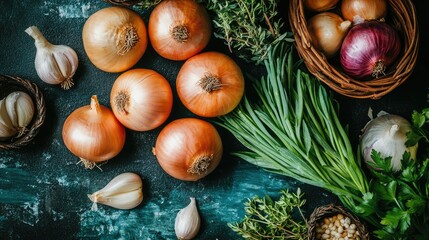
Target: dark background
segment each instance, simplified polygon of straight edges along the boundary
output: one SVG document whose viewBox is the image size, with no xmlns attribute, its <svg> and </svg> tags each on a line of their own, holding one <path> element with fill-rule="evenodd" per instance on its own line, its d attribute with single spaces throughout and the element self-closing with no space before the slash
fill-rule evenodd
<svg viewBox="0 0 429 240">
<path fill-rule="evenodd" d="M 127 139 L 123 152 L 103 166 L 102 172 L 97 169 L 87 170 L 77 163 L 78 159 L 65 148 L 61 135 L 62 125 L 67 116 L 76 108 L 89 104 L 91 95 L 97 95 L 101 104 L 109 107 L 109 96 L 111 87 L 118 74 L 106 73 L 94 67 L 89 61 L 83 49 L 81 32 L 87 16 L 111 4 L 100 1 L 79 0 L 73 2 L 65 0 L 41 1 L 31 0 L 27 1 L 0 1 L 0 22 L 0 74 L 23 77 L 37 84 L 45 96 L 47 112 L 45 123 L 32 143 L 20 150 L 0 151 L 0 239 L 174 239 L 174 218 L 178 210 L 186 206 L 191 196 L 196 197 L 203 221 L 198 239 L 235 239 L 240 238 L 228 228 L 226 223 L 242 220 L 245 200 L 254 196 L 267 194 L 275 198 L 282 189 L 294 191 L 300 186 L 308 200 L 304 210 L 307 215 L 317 206 L 338 200 L 330 194 L 320 189 L 300 183 L 290 178 L 271 174 L 233 157 L 228 153 L 241 147 L 228 132 L 218 127 L 225 146 L 225 153 L 220 165 L 212 174 L 197 182 L 184 182 L 174 179 L 163 172 L 150 151 L 161 128 L 146 132 L 127 131 Z M 409 119 L 413 110 L 418 110 L 427 107 L 428 81 L 427 74 L 428 60 L 427 33 L 428 19 L 425 15 L 429 9 L 424 1 L 415 1 L 421 33 L 419 58 L 413 74 L 404 84 L 380 100 L 359 100 L 334 94 L 340 105 L 340 116 L 343 123 L 349 125 L 349 137 L 356 147 L 360 130 L 368 120 L 367 113 L 370 106 L 376 113 L 381 110 L 401 115 Z M 31 25 L 37 25 L 50 43 L 68 45 L 78 53 L 79 67 L 75 77 L 75 86 L 66 92 L 57 86 L 44 84 L 38 77 L 34 68 L 35 48 L 33 39 L 23 31 Z M 144 202 L 137 208 L 127 212 L 100 205 L 98 212 L 90 211 L 91 203 L 85 195 L 101 188 L 116 175 L 128 171 L 136 172 L 142 177 L 144 184 Z M 167 122 L 177 118 L 193 116 L 180 102 L 176 95 L 174 82 L 178 71 L 183 63 L 163 59 L 148 45 L 147 51 L 135 68 L 148 68 L 156 70 L 170 81 L 174 95 L 173 112 Z M 219 40 L 213 38 L 205 51 L 213 50 L 227 53 L 227 47 Z M 231 55 L 245 71 L 255 71 L 253 65 L 244 62 Z M 289 1 L 282 1 L 280 8 L 285 20 Z M 147 23 L 149 12 L 137 9 Z M 257 72 L 264 73 L 258 67 Z"/>
</svg>

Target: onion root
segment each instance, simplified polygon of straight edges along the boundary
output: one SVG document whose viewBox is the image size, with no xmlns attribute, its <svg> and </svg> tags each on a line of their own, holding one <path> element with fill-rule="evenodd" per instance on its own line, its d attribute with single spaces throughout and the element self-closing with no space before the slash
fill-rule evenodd
<svg viewBox="0 0 429 240">
<path fill-rule="evenodd" d="M 222 84 L 218 77 L 211 74 L 207 74 L 196 83 L 202 88 L 202 89 L 208 93 L 212 92 L 213 91 L 219 90 L 222 88 Z"/>
<path fill-rule="evenodd" d="M 139 36 L 138 36 L 136 28 L 130 24 L 123 26 L 121 30 L 119 32 L 119 36 L 117 39 L 116 47 L 117 49 L 117 54 L 122 56 L 126 54 L 136 45 L 139 40 Z"/>
<path fill-rule="evenodd" d="M 186 42 L 189 38 L 189 32 L 186 26 L 182 25 L 180 25 L 173 27 L 171 30 L 172 38 L 178 42 L 182 43 Z"/>
<path fill-rule="evenodd" d="M 128 114 L 127 107 L 128 107 L 130 98 L 128 93 L 125 91 L 123 90 L 119 92 L 115 98 L 115 104 L 120 111 L 126 115 Z"/>
<path fill-rule="evenodd" d="M 104 161 L 98 164 L 95 162 L 90 161 L 83 158 L 80 158 L 80 162 L 79 160 L 76 164 L 78 164 L 82 163 L 82 165 L 86 168 L 84 169 L 88 169 L 92 170 L 95 166 L 96 167 L 101 171 L 103 171 L 101 167 L 100 166 L 105 164 L 106 163 L 108 162 L 106 161 Z"/>
<path fill-rule="evenodd" d="M 197 174 L 199 175 L 207 173 L 207 169 L 208 170 L 210 165 L 213 158 L 213 154 L 209 155 L 211 156 L 203 156 L 193 162 L 191 166 L 187 171 L 188 172 L 192 174 Z"/>
<path fill-rule="evenodd" d="M 386 65 L 385 65 L 383 60 L 378 60 L 374 66 L 372 74 L 372 76 L 377 78 L 381 75 L 385 75 Z"/>
</svg>

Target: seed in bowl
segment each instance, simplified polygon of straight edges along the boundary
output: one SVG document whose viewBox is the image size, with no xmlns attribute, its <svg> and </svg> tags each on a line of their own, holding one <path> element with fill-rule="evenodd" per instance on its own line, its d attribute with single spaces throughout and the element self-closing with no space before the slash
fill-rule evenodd
<svg viewBox="0 0 429 240">
<path fill-rule="evenodd" d="M 327 239 L 338 240 L 360 240 L 360 232 L 356 229 L 356 225 L 352 222 L 350 218 L 346 216 L 346 217 L 342 214 L 338 214 L 331 217 L 326 217 L 316 225 L 316 239 L 323 239 L 323 240 Z"/>
</svg>

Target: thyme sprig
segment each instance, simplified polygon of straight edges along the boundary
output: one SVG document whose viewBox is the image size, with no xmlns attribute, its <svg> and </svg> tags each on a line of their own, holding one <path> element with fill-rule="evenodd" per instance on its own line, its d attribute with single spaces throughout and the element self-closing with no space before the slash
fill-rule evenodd
<svg viewBox="0 0 429 240">
<path fill-rule="evenodd" d="M 263 198 L 257 196 L 248 200 L 245 204 L 245 216 L 242 221 L 234 223 L 228 223 L 229 227 L 245 239 L 253 240 L 264 239 L 307 239 L 307 222 L 302 212 L 301 208 L 306 202 L 300 189 L 298 188 L 296 193 L 293 193 L 286 190 L 281 191 L 281 196 L 277 201 L 273 201 L 268 195 Z"/>
<path fill-rule="evenodd" d="M 140 0 L 139 2 L 138 0 L 137 6 L 143 9 L 148 9 L 153 7 L 160 3 L 163 0 Z"/>
<path fill-rule="evenodd" d="M 283 40 L 290 42 L 294 41 L 293 36 L 291 32 L 286 32 L 282 33 L 282 29 L 285 21 L 280 18 L 278 10 L 278 4 L 279 0 L 201 0 L 211 12 L 215 14 L 213 21 L 214 29 L 214 36 L 223 40 L 228 47 L 230 52 L 247 61 L 258 64 L 262 63 L 267 58 L 270 48 L 279 42 Z"/>
</svg>

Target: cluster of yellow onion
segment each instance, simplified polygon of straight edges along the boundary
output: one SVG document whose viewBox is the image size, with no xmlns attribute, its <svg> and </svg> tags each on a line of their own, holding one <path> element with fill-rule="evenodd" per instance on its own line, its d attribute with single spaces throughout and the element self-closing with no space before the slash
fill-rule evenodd
<svg viewBox="0 0 429 240">
<path fill-rule="evenodd" d="M 110 95 L 111 110 L 98 104 L 96 96 L 93 96 L 91 105 L 82 107 L 72 112 L 63 125 L 63 140 L 68 149 L 85 163 L 87 167 L 92 167 L 97 163 L 111 159 L 120 152 L 125 142 L 125 127 L 137 131 L 149 131 L 161 126 L 169 118 L 173 105 L 173 93 L 169 82 L 160 74 L 154 70 L 138 68 L 129 70 L 141 59 L 146 50 L 149 39 L 152 46 L 159 55 L 169 60 L 186 60 L 176 79 L 177 93 L 184 106 L 200 117 L 215 117 L 229 113 L 237 106 L 244 93 L 244 78 L 239 66 L 227 55 L 216 52 L 200 52 L 208 45 L 212 32 L 210 20 L 204 7 L 192 0 L 164 0 L 154 8 L 149 18 L 148 30 L 139 14 L 127 8 L 111 7 L 103 9 L 90 16 L 84 26 L 82 35 L 85 51 L 91 62 L 98 68 L 107 72 L 123 72 L 114 82 Z M 213 171 L 221 160 L 223 148 L 221 139 L 215 127 L 207 121 L 195 118 L 183 118 L 168 123 L 160 133 L 153 150 L 161 167 L 170 175 L 181 180 L 198 180 Z"/>
</svg>

